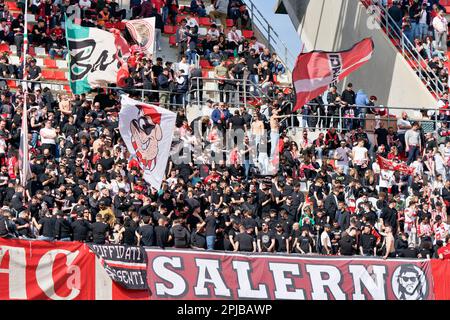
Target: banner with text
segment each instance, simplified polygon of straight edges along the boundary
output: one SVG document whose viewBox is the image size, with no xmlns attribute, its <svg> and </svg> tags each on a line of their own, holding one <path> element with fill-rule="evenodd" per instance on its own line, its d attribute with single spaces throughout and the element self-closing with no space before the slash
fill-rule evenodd
<svg viewBox="0 0 450 320">
<path fill-rule="evenodd" d="M 111 279 L 97 257 L 84 243 L 76 242 L 70 242 L 4 239 L 0 238 L 0 300 L 149 300 L 149 290 L 126 290 Z M 118 256 L 123 252 L 119 250 Z M 108 250 L 111 246 L 105 246 Z"/>
<path fill-rule="evenodd" d="M 23 299 L 32 300 L 36 299 L 65 300 L 88 300 L 95 299 L 94 283 L 87 277 L 95 267 L 95 256 L 89 253 L 89 249 L 80 242 L 54 242 L 38 241 L 8 240 L 0 239 L 0 299 Z"/>
<path fill-rule="evenodd" d="M 90 249 L 96 254 L 105 270 L 112 280 L 119 284 L 123 287 L 130 290 L 148 290 L 147 281 L 147 275 L 146 254 L 143 247 L 120 245 L 101 245 L 89 244 Z"/>
<path fill-rule="evenodd" d="M 430 260 L 417 260 L 395 259 L 386 261 L 379 258 L 329 258 L 255 254 L 213 253 L 201 251 L 167 249 L 163 250 L 147 248 L 149 288 L 152 293 L 151 299 L 265 299 L 326 300 L 428 300 L 434 298 L 433 285 Z"/>
</svg>

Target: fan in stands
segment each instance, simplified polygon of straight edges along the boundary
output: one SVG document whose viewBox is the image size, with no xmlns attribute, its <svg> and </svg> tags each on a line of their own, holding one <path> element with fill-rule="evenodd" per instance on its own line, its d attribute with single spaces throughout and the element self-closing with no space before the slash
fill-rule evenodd
<svg viewBox="0 0 450 320">
<path fill-rule="evenodd" d="M 30 108 L 27 119 L 32 177 L 23 188 L 20 184 L 17 160 L 22 119 L 23 91 L 16 81 L 24 75 L 20 65 L 23 15 L 19 3 L 8 1 L 0 9 L 0 50 L 7 55 L 0 60 L 1 115 L 0 128 L 0 212 L 10 229 L 0 236 L 52 240 L 69 240 L 147 246 L 199 248 L 212 250 L 276 252 L 307 254 L 421 257 L 435 257 L 448 232 L 447 212 L 450 202 L 448 113 L 424 114 L 416 131 L 411 128 L 417 114 L 409 112 L 397 118 L 355 83 L 340 91 L 332 85 L 325 93 L 293 112 L 292 86 L 289 82 L 289 69 L 255 29 L 248 9 L 242 0 L 216 0 L 212 15 L 203 1 L 192 1 L 191 6 L 179 6 L 178 1 L 132 1 L 126 9 L 114 0 L 102 7 L 87 0 L 67 5 L 47 2 L 30 6 L 30 45 L 26 62 L 33 89 L 27 97 Z M 83 26 L 105 30 L 116 29 L 125 37 L 125 19 L 155 18 L 155 53 L 140 52 L 131 38 L 126 38 L 132 49 L 127 61 L 130 74 L 123 88 L 101 88 L 75 96 L 69 91 L 66 41 L 63 29 L 63 11 Z M 145 183 L 138 161 L 131 157 L 118 130 L 121 93 L 128 94 L 132 99 L 178 111 L 171 154 L 160 190 L 153 189 Z M 435 21 L 440 47 L 418 45 L 419 52 L 446 85 L 444 36 Z M 393 171 L 378 166 L 377 155 L 389 160 L 413 158 L 410 165 L 414 170 Z M 390 228 L 396 238 L 395 246 L 386 253 L 383 243 Z M 153 132 L 155 124 L 143 122 L 134 124 L 144 132 Z M 186 231 L 182 240 L 172 231 L 174 226 Z M 405 214 L 418 217 L 405 227 Z M 410 13 L 418 8 L 403 1 Z M 158 57 L 158 47 L 163 48 L 164 58 Z M 443 95 L 440 104 L 447 105 L 447 97 Z M 436 10 L 427 10 L 431 18 Z M 418 36 L 423 29 L 415 26 Z"/>
</svg>

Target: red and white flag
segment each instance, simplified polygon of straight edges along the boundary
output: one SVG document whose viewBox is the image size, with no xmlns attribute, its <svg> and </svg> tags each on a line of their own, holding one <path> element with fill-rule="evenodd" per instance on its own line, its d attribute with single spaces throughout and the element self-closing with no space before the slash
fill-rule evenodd
<svg viewBox="0 0 450 320">
<path fill-rule="evenodd" d="M 27 183 L 31 178 L 31 170 L 29 160 L 29 155 L 28 132 L 28 126 L 27 105 L 26 101 L 23 106 L 22 119 L 20 138 L 19 155 L 19 165 L 20 177 L 21 185 L 25 187 Z M 26 100 L 26 93 L 25 98 Z"/>
<path fill-rule="evenodd" d="M 135 20 L 127 21 L 126 26 L 132 37 L 136 42 L 140 50 L 148 54 L 153 54 L 154 49 L 155 35 L 155 18 L 153 17 L 151 18 L 139 19 Z"/>
<path fill-rule="evenodd" d="M 296 92 L 296 103 L 294 112 L 313 99 L 325 92 L 330 84 L 340 81 L 369 61 L 372 55 L 374 48 L 373 42 L 370 38 L 366 38 L 355 45 L 349 50 L 338 52 L 334 52 L 314 51 L 299 55 L 293 73 L 293 85 Z"/>
<path fill-rule="evenodd" d="M 380 167 L 380 169 L 392 171 L 398 171 L 402 173 L 402 174 L 413 175 L 415 171 L 415 168 L 409 166 L 404 162 L 395 162 L 393 161 L 377 155 L 377 161 Z"/>
<path fill-rule="evenodd" d="M 144 172 L 143 176 L 146 182 L 156 189 L 160 188 L 165 172 L 169 155 L 175 128 L 176 114 L 163 108 L 141 102 L 122 95 L 121 98 L 121 110 L 119 114 L 119 131 L 131 155 L 135 156 L 141 168 Z"/>
</svg>

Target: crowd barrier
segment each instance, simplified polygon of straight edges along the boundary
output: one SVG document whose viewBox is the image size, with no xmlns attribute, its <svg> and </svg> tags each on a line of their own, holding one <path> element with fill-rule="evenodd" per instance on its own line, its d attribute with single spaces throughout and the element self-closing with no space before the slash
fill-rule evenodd
<svg viewBox="0 0 450 320">
<path fill-rule="evenodd" d="M 76 242 L 53 242 L 7 239 L 0 239 L 0 300 L 108 300 L 219 299 L 235 300 L 244 299 L 346 300 L 450 300 L 450 262 L 438 260 L 390 259 L 355 257 L 350 258 L 290 255 L 213 252 L 114 245 L 95 245 Z"/>
</svg>

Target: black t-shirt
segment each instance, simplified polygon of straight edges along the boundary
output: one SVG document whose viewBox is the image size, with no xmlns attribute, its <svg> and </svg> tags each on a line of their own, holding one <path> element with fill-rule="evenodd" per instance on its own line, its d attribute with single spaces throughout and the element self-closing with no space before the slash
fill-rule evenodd
<svg viewBox="0 0 450 320">
<path fill-rule="evenodd" d="M 253 247 L 254 237 L 251 235 L 247 233 L 240 233 L 236 235 L 235 240 L 239 242 L 239 251 L 251 252 L 253 251 Z"/>
<path fill-rule="evenodd" d="M 154 229 L 155 236 L 156 242 L 156 246 L 158 246 L 162 248 L 164 248 L 168 245 L 169 233 L 170 235 L 169 230 L 167 227 L 161 226 L 156 226 Z"/>
<path fill-rule="evenodd" d="M 28 79 L 31 80 L 36 79 L 38 75 L 42 72 L 40 67 L 38 66 L 33 66 L 35 67 L 30 67 L 28 71 Z"/>
<path fill-rule="evenodd" d="M 41 225 L 42 225 L 42 232 L 41 234 L 46 237 L 51 237 L 52 239 L 55 235 L 55 229 L 56 217 L 54 216 L 50 217 L 46 217 L 41 218 L 38 223 Z"/>
<path fill-rule="evenodd" d="M 243 130 L 244 129 L 245 121 L 241 116 L 235 115 L 228 119 L 232 126 L 232 129 L 236 130 L 241 129 Z"/>
<path fill-rule="evenodd" d="M 374 132 L 376 135 L 377 133 L 377 144 L 378 146 L 383 145 L 388 146 L 387 138 L 388 134 L 388 130 L 384 128 L 377 128 Z"/>
<path fill-rule="evenodd" d="M 205 218 L 206 226 L 206 236 L 212 236 L 216 235 L 216 227 L 218 222 L 215 216 L 213 215 L 211 215 Z"/>
<path fill-rule="evenodd" d="M 387 207 L 383 209 L 381 214 L 380 217 L 381 218 L 385 221 L 386 225 L 390 225 L 394 231 L 395 230 L 397 229 L 397 213 L 396 209 L 393 209 L 389 207 Z"/>
<path fill-rule="evenodd" d="M 301 249 L 306 253 L 310 252 L 310 247 L 311 241 L 310 237 L 306 236 L 299 236 L 297 241 L 298 241 L 299 244 Z"/>
<path fill-rule="evenodd" d="M 106 171 L 111 170 L 114 164 L 114 158 L 112 157 L 108 158 L 101 158 L 99 162 Z"/>
<path fill-rule="evenodd" d="M 360 237 L 360 244 L 363 250 L 363 253 L 369 255 L 373 255 L 373 249 L 375 248 L 377 239 L 376 238 L 373 234 L 366 234 L 362 233 Z"/>
<path fill-rule="evenodd" d="M 250 217 L 247 217 L 242 220 L 242 222 L 243 226 L 247 229 L 250 228 L 254 228 L 258 226 L 258 224 L 255 219 L 254 219 Z"/>
<path fill-rule="evenodd" d="M 18 229 L 18 233 L 22 236 L 29 236 L 30 232 L 29 233 L 30 229 L 29 227 L 27 228 L 23 228 L 19 230 Z M 18 217 L 15 222 L 18 225 L 16 226 L 21 226 L 25 225 L 29 222 L 22 218 Z"/>
<path fill-rule="evenodd" d="M 138 232 L 141 236 L 141 245 L 146 246 L 153 246 L 154 244 L 154 242 L 155 234 L 153 225 L 144 225 L 140 227 L 139 226 Z"/>
<path fill-rule="evenodd" d="M 267 251 L 267 250 L 270 246 L 272 242 L 272 239 L 274 239 L 274 237 L 273 233 L 269 231 L 265 232 L 262 232 L 262 231 L 258 233 L 258 240 L 260 240 L 263 251 Z"/>
<path fill-rule="evenodd" d="M 135 235 L 136 229 L 137 231 L 138 226 L 135 221 L 131 221 L 129 226 L 125 227 L 125 229 L 123 235 L 123 240 L 124 244 L 129 245 L 135 245 L 137 244 L 137 240 Z"/>
<path fill-rule="evenodd" d="M 63 218 L 58 218 L 55 223 L 55 238 L 58 239 L 70 238 L 72 233 L 72 230 L 71 225 L 69 221 Z"/>
<path fill-rule="evenodd" d="M 347 235 L 347 236 L 342 237 L 342 238 L 339 242 L 340 247 L 342 256 L 343 255 L 352 255 L 354 254 L 354 250 L 353 246 L 355 242 L 355 239 L 352 237 Z"/>
<path fill-rule="evenodd" d="M 197 225 L 200 221 L 201 220 L 197 217 L 191 214 L 186 218 L 186 224 L 191 231 L 195 230 Z"/>
<path fill-rule="evenodd" d="M 263 69 L 261 72 L 262 80 L 264 80 L 268 77 L 269 77 L 268 81 L 271 82 L 273 82 L 274 78 L 273 80 L 273 74 L 271 70 L 269 69 L 271 68 L 266 68 L 268 69 Z"/>
<path fill-rule="evenodd" d="M 105 223 L 101 222 L 95 222 L 89 226 L 92 231 L 93 241 L 96 244 L 104 244 L 106 239 L 106 234 L 109 230 L 109 226 Z"/>
<path fill-rule="evenodd" d="M 78 220 L 78 219 L 71 223 L 71 225 L 73 233 L 73 240 L 76 241 L 86 241 L 88 237 L 89 229 L 90 231 L 89 222 L 83 219 Z"/>
<path fill-rule="evenodd" d="M 275 232 L 276 247 L 275 247 L 277 252 L 286 252 L 287 250 L 286 243 L 286 239 L 288 239 L 288 235 L 285 233 L 281 233 L 281 234 L 277 232 L 276 234 Z"/>
</svg>

